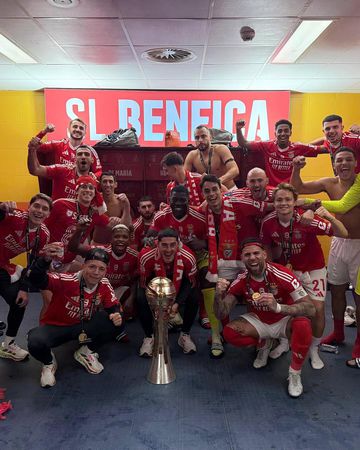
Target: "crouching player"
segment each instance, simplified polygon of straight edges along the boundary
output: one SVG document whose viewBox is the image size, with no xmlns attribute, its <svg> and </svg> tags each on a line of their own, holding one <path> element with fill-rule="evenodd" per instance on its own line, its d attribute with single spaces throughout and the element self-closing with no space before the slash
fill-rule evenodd
<svg viewBox="0 0 360 450">
<path fill-rule="evenodd" d="M 246 299 L 249 307 L 249 312 L 230 322 L 223 330 L 224 337 L 228 343 L 240 347 L 260 345 L 257 357 L 252 365 L 256 368 L 260 368 L 266 366 L 273 338 L 286 337 L 291 341 L 292 356 L 289 370 L 288 387 L 289 396 L 298 397 L 304 392 L 301 380 L 301 369 L 312 341 L 312 334 L 310 318 L 315 315 L 315 309 L 309 297 L 294 275 L 286 268 L 278 264 L 266 262 L 266 253 L 262 245 L 257 238 L 250 238 L 242 242 L 242 259 L 246 268 L 245 273 L 241 273 L 228 289 L 229 283 L 226 279 L 220 279 L 217 284 L 214 310 L 219 319 L 225 317 L 235 305 L 237 301 L 236 297 L 241 296 Z"/>
<path fill-rule="evenodd" d="M 104 278 L 109 260 L 109 256 L 105 250 L 98 248 L 91 249 L 86 256 L 83 268 L 80 272 L 71 274 L 65 273 L 47 273 L 53 253 L 58 249 L 49 243 L 45 251 L 45 256 L 38 259 L 32 267 L 28 277 L 32 284 L 41 289 L 46 289 L 52 292 L 52 298 L 41 320 L 40 326 L 31 330 L 28 336 L 28 348 L 31 355 L 36 359 L 43 363 L 40 382 L 42 387 L 54 386 L 56 382 L 55 375 L 57 364 L 51 349 L 72 340 L 78 340 L 80 347 L 74 354 L 74 358 L 92 374 L 99 374 L 104 368 L 98 359 L 98 354 L 94 352 L 93 345 L 113 339 L 121 331 L 122 325 L 119 303 L 108 280 Z"/>
</svg>

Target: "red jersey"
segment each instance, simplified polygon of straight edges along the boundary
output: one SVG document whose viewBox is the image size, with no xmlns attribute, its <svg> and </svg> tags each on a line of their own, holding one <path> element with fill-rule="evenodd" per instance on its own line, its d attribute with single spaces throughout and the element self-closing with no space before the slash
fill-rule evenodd
<svg viewBox="0 0 360 450">
<path fill-rule="evenodd" d="M 157 276 L 156 272 L 159 258 L 161 258 L 158 253 L 158 248 L 143 248 L 139 255 L 139 262 L 140 284 L 141 287 L 145 288 L 148 281 Z M 179 249 L 178 253 L 183 263 L 177 265 L 182 268 L 175 275 L 177 280 L 180 284 L 183 277 L 187 277 L 193 286 L 195 283 L 197 271 L 195 255 L 193 253 L 186 245 L 182 245 Z M 166 276 L 170 279 L 174 281 L 174 272 L 175 260 L 170 264 L 164 264 L 165 268 Z"/>
<path fill-rule="evenodd" d="M 80 272 L 72 274 L 64 273 L 48 273 L 48 285 L 46 289 L 51 291 L 53 295 L 50 303 L 41 319 L 41 324 L 61 326 L 68 326 L 80 323 Z M 109 308 L 120 305 L 107 278 L 103 278 L 93 289 L 84 288 L 84 316 L 88 321 L 97 309 Z"/>
<path fill-rule="evenodd" d="M 121 286 L 131 286 L 138 275 L 137 271 L 138 269 L 138 252 L 128 246 L 125 253 L 119 256 L 116 255 L 112 250 L 110 244 L 104 248 L 110 254 L 110 261 L 108 265 L 106 276 L 114 289 L 115 289 Z"/>
<path fill-rule="evenodd" d="M 185 170 L 185 177 L 186 175 L 185 183 L 180 183 L 186 187 L 189 193 L 189 205 L 194 206 L 199 206 L 203 203 L 204 199 L 200 185 L 201 180 L 203 175 Z M 166 195 L 167 203 L 170 204 L 170 195 L 173 188 L 180 184 L 174 181 L 172 181 L 167 184 L 166 191 Z"/>
<path fill-rule="evenodd" d="M 143 244 L 142 241 L 146 235 L 149 228 L 150 228 L 150 224 L 145 224 L 144 220 L 142 216 L 138 218 L 133 220 L 132 224 L 133 226 L 133 237 L 134 235 L 133 243 L 136 247 L 139 250 L 143 248 Z"/>
<path fill-rule="evenodd" d="M 78 201 L 71 199 L 59 199 L 54 202 L 49 218 L 45 222 L 50 232 L 51 242 L 63 242 L 65 250 L 65 253 L 63 261 L 64 263 L 71 262 L 77 255 L 66 250 L 69 240 L 76 228 L 76 225 L 79 220 L 83 218 L 91 218 L 91 223 L 86 232 L 82 237 L 81 242 L 84 242 L 91 233 L 95 225 L 100 226 L 106 226 L 109 222 L 109 217 L 104 214 L 100 215 L 90 207 L 81 206 Z"/>
<path fill-rule="evenodd" d="M 353 149 L 357 157 L 357 165 L 355 170 L 356 174 L 360 172 L 360 136 L 349 132 L 345 132 L 342 136 L 341 142 L 337 145 L 333 147 L 329 141 L 325 140 L 323 145 L 329 152 L 333 159 L 333 155 L 337 149 L 344 146 Z"/>
<path fill-rule="evenodd" d="M 206 217 L 193 207 L 189 206 L 189 211 L 183 218 L 178 220 L 174 217 L 170 205 L 161 211 L 158 211 L 155 215 L 150 229 L 154 230 L 158 232 L 166 228 L 171 228 L 179 232 L 180 240 L 186 242 L 194 237 L 201 239 L 206 239 Z"/>
<path fill-rule="evenodd" d="M 251 151 L 258 151 L 263 153 L 265 164 L 265 170 L 268 177 L 270 185 L 275 186 L 282 182 L 289 182 L 292 172 L 292 160 L 297 156 L 304 156 L 309 157 L 316 156 L 321 153 L 321 147 L 317 146 L 301 144 L 302 143 L 290 143 L 286 149 L 280 149 L 275 139 L 274 141 L 256 142 L 251 142 L 250 147 Z"/>
<path fill-rule="evenodd" d="M 247 271 L 238 275 L 237 279 L 231 284 L 228 293 L 236 296 L 240 296 L 245 299 L 251 312 L 256 314 L 263 323 L 270 324 L 276 323 L 287 315 L 270 311 L 267 306 L 262 306 L 252 299 L 252 293 L 272 293 L 278 304 L 291 305 L 307 295 L 304 289 L 298 280 L 290 270 L 278 264 L 272 263 L 266 263 L 265 278 L 261 281 L 254 280 Z"/>
<path fill-rule="evenodd" d="M 323 268 L 325 265 L 324 257 L 321 246 L 316 236 L 319 235 L 325 235 L 332 236 L 333 232 L 330 222 L 316 216 L 309 226 L 300 224 L 300 217 L 299 213 L 295 212 L 292 224 L 292 233 L 290 223 L 285 226 L 279 222 L 276 212 L 272 212 L 264 218 L 261 230 L 261 238 L 264 244 L 275 247 L 281 250 L 279 261 L 282 264 L 290 263 L 295 270 L 304 272 Z M 290 253 L 290 257 L 287 262 L 286 253 Z"/>
<path fill-rule="evenodd" d="M 54 157 L 54 164 L 67 165 L 71 165 L 75 164 L 76 160 L 76 151 L 77 147 L 73 147 L 68 139 L 64 139 L 62 140 L 54 140 L 42 143 L 39 148 L 39 153 L 47 154 L 51 153 Z M 97 177 L 101 176 L 102 168 L 101 163 L 98 155 L 96 151 L 92 148 L 91 150 L 94 161 L 91 166 L 91 171 L 94 172 Z M 39 137 L 43 137 L 42 133 Z"/>
<path fill-rule="evenodd" d="M 65 198 L 74 199 L 77 197 L 76 186 L 76 181 L 79 176 L 76 169 L 76 166 L 72 165 L 62 165 L 54 164 L 56 165 L 46 166 L 46 171 L 47 177 L 53 180 L 52 191 L 52 199 L 56 200 L 60 198 Z M 89 171 L 88 175 L 96 180 L 95 174 Z"/>
<path fill-rule="evenodd" d="M 36 254 L 50 241 L 50 234 L 48 229 L 43 223 L 37 228 L 28 229 L 29 217 L 27 211 L 15 210 L 9 213 L 6 213 L 4 219 L 0 221 L 0 267 L 5 270 L 11 275 L 15 274 L 16 265 L 10 263 L 10 258 L 11 259 L 27 251 L 31 252 L 33 249 Z M 27 239 L 26 237 L 28 231 L 28 249 L 27 246 Z M 34 249 L 35 244 L 37 248 Z"/>
</svg>

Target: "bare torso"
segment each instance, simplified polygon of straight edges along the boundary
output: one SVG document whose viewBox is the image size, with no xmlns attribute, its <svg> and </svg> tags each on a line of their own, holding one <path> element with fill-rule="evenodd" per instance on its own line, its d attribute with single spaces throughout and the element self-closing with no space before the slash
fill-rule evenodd
<svg viewBox="0 0 360 450">
<path fill-rule="evenodd" d="M 221 150 L 220 145 L 212 145 L 210 151 L 200 153 L 198 149 L 191 151 L 188 156 L 196 172 L 202 174 L 207 173 L 211 173 L 219 178 L 227 172 L 227 168 L 223 161 L 221 157 Z M 235 186 L 234 180 L 230 180 L 222 183 L 229 189 Z"/>
<path fill-rule="evenodd" d="M 360 239 L 360 203 L 358 205 L 345 214 L 336 214 L 336 216 L 344 225 L 347 229 L 349 234 L 348 238 L 353 239 Z M 328 195 L 331 200 L 337 200 L 341 199 L 351 186 L 347 186 L 342 184 L 338 178 L 328 178 L 325 183 L 326 191 Z"/>
<path fill-rule="evenodd" d="M 124 207 L 122 203 L 118 199 L 115 195 L 110 200 L 104 199 L 107 207 L 106 215 L 110 217 L 117 217 L 121 218 L 123 214 Z M 110 227 L 102 227 L 96 226 L 94 230 L 93 237 L 93 241 L 99 244 L 107 244 L 111 242 L 112 236 L 112 231 Z"/>
</svg>

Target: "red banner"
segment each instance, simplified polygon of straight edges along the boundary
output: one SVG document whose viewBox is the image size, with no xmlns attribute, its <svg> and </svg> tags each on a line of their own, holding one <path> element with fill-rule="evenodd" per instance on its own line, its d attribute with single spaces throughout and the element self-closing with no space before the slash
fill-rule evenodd
<svg viewBox="0 0 360 450">
<path fill-rule="evenodd" d="M 223 128 L 235 134 L 235 121 L 243 118 L 246 122 L 245 137 L 249 140 L 267 140 L 273 138 L 275 122 L 282 118 L 288 118 L 290 93 L 286 91 L 269 92 L 265 91 L 150 91 L 45 89 L 46 122 L 55 124 L 56 130 L 51 136 L 51 140 L 64 138 L 69 121 L 77 116 L 88 124 L 86 142 L 94 144 L 116 129 L 133 126 L 137 131 L 140 145 L 149 146 L 163 146 L 166 130 L 177 130 L 180 134 L 181 143 L 185 146 L 193 140 L 193 131 L 200 123 L 215 128 Z"/>
</svg>

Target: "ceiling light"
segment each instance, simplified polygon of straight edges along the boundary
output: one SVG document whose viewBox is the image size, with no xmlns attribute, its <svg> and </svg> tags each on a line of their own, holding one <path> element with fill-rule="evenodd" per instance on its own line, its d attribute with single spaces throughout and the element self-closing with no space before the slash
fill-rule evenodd
<svg viewBox="0 0 360 450">
<path fill-rule="evenodd" d="M 150 49 L 142 53 L 141 57 L 152 62 L 163 63 L 179 63 L 188 62 L 196 58 L 195 54 L 189 50 L 177 48 L 167 47 L 169 48 L 156 48 Z"/>
<path fill-rule="evenodd" d="M 48 3 L 52 6 L 60 8 L 70 8 L 78 6 L 80 2 L 79 0 L 47 0 Z"/>
<path fill-rule="evenodd" d="M 38 62 L 27 54 L 8 39 L 0 33 L 0 52 L 5 56 L 16 63 L 32 64 L 36 64 Z"/>
<path fill-rule="evenodd" d="M 280 47 L 275 54 L 271 62 L 274 63 L 294 63 L 302 54 L 321 34 L 333 21 L 331 20 L 303 20 L 294 32 Z"/>
</svg>

